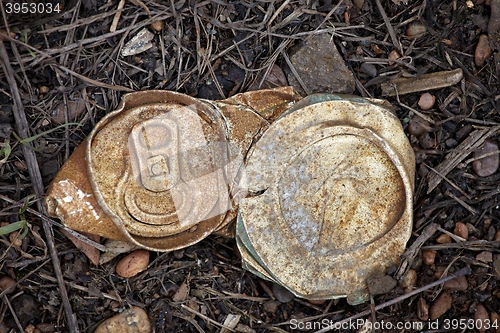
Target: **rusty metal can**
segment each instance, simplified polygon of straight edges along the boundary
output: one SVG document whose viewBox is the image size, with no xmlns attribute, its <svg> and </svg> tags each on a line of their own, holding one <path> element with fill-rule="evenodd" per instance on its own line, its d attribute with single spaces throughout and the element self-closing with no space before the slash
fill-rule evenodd
<svg viewBox="0 0 500 333">
<path fill-rule="evenodd" d="M 242 256 L 243 267 L 261 277 L 283 285 L 298 297 L 310 299 L 329 299 L 347 296 L 350 303 L 356 304 L 366 300 L 366 278 L 374 274 L 383 273 L 387 267 L 396 264 L 404 250 L 412 229 L 412 205 L 414 185 L 415 157 L 399 120 L 382 101 L 364 99 L 358 97 L 320 94 L 307 97 L 297 103 L 272 124 L 255 145 L 247 158 L 246 171 L 249 196 L 240 201 L 237 221 L 236 240 Z"/>
<path fill-rule="evenodd" d="M 239 94 L 223 101 L 207 101 L 168 91 L 147 91 L 125 95 L 117 110 L 105 116 L 59 171 L 48 190 L 45 202 L 50 215 L 58 217 L 72 229 L 113 239 L 124 240 L 150 250 L 169 251 L 192 245 L 214 232 L 225 231 L 237 215 L 236 240 L 242 256 L 243 267 L 261 277 L 283 285 L 297 296 L 309 299 L 328 299 L 348 296 L 349 303 L 356 304 L 366 299 L 366 277 L 383 272 L 389 266 L 397 263 L 412 230 L 412 201 L 414 184 L 415 156 L 397 117 L 383 101 L 343 95 L 319 94 L 300 99 L 290 87 Z"/>
<path fill-rule="evenodd" d="M 252 144 L 267 128 L 271 122 L 292 105 L 298 98 L 291 87 L 253 92 L 237 95 L 224 101 L 208 101 L 169 91 L 146 91 L 125 95 L 117 109 L 104 117 L 63 166 L 49 187 L 45 201 L 49 214 L 59 218 L 71 229 L 114 239 L 128 241 L 150 250 L 169 251 L 192 245 L 214 232 L 224 230 L 235 217 L 238 201 L 246 195 L 243 159 Z"/>
</svg>

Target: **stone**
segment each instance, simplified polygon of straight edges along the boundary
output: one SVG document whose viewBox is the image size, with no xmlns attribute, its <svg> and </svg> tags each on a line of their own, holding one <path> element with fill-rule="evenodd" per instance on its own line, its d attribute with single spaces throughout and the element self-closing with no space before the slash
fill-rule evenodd
<svg viewBox="0 0 500 333">
<path fill-rule="evenodd" d="M 493 332 L 500 333 L 500 319 L 500 315 L 494 311 L 492 311 L 490 315 L 490 321 L 493 325 L 498 326 L 495 331 L 494 329 Z"/>
<path fill-rule="evenodd" d="M 364 62 L 360 67 L 360 71 L 370 76 L 371 77 L 376 77 L 377 75 L 377 70 L 374 64 Z"/>
<path fill-rule="evenodd" d="M 460 276 L 450 280 L 446 281 L 443 285 L 443 289 L 447 290 L 456 291 L 467 291 L 468 287 L 468 282 L 466 277 L 464 276 Z"/>
<path fill-rule="evenodd" d="M 436 97 L 433 95 L 427 92 L 425 93 L 423 93 L 420 98 L 418 104 L 421 109 L 425 111 L 431 109 L 434 105 L 436 101 Z"/>
<path fill-rule="evenodd" d="M 365 1 L 363 0 L 353 0 L 353 4 L 359 9 L 362 9 L 364 5 Z"/>
<path fill-rule="evenodd" d="M 432 130 L 431 125 L 428 121 L 420 117 L 415 115 L 410 120 L 408 124 L 408 131 L 410 134 L 418 137 Z"/>
<path fill-rule="evenodd" d="M 354 75 L 347 67 L 329 34 L 320 34 L 313 37 L 303 42 L 296 48 L 291 51 L 290 60 L 294 68 L 307 88 L 313 93 L 353 93 L 355 89 Z M 291 70 L 287 75 L 288 81 L 301 95 L 306 93 L 293 73 Z"/>
<path fill-rule="evenodd" d="M 451 308 L 453 300 L 451 295 L 446 291 L 440 294 L 440 295 L 434 302 L 430 308 L 430 318 L 431 320 L 435 320 L 442 316 L 444 314 Z"/>
<path fill-rule="evenodd" d="M 116 273 L 121 276 L 125 278 L 132 277 L 145 270 L 149 263 L 149 251 L 143 249 L 134 251 L 119 261 L 116 267 Z"/>
<path fill-rule="evenodd" d="M 2 292 L 8 289 L 10 290 L 6 292 L 6 294 L 10 294 L 14 292 L 15 290 L 16 280 L 15 280 L 8 276 L 4 276 L 0 277 L 0 292 Z"/>
<path fill-rule="evenodd" d="M 150 29 L 154 31 L 155 32 L 162 32 L 160 31 L 164 28 L 165 22 L 163 20 L 159 20 L 150 24 Z"/>
<path fill-rule="evenodd" d="M 391 60 L 396 60 L 400 58 L 401 57 L 399 53 L 395 50 L 392 50 L 388 55 L 388 59 Z M 390 61 L 388 62 L 389 66 L 391 66 L 395 63 L 391 61 Z"/>
<path fill-rule="evenodd" d="M 418 37 L 422 35 L 427 32 L 426 26 L 419 22 L 412 22 L 412 24 L 411 22 L 407 28 L 406 33 L 406 35 L 409 37 Z"/>
<path fill-rule="evenodd" d="M 490 323 L 489 321 L 489 317 L 490 317 L 487 310 L 486 309 L 481 303 L 476 306 L 476 310 L 474 314 L 474 321 L 476 325 L 477 329 L 479 333 L 484 333 Z"/>
<path fill-rule="evenodd" d="M 422 250 L 422 255 L 424 264 L 429 265 L 435 264 L 434 263 L 436 255 L 437 252 L 434 250 L 424 250 L 423 252 Z"/>
<path fill-rule="evenodd" d="M 397 285 L 397 281 L 390 276 L 388 275 L 377 275 L 375 276 L 369 277 L 366 282 L 371 295 L 374 295 L 385 294 L 391 291 Z"/>
<path fill-rule="evenodd" d="M 286 303 L 290 301 L 294 298 L 294 295 L 288 290 L 284 287 L 278 284 L 274 283 L 273 282 L 273 286 L 272 291 L 277 300 L 278 300 L 283 303 Z"/>
<path fill-rule="evenodd" d="M 493 257 L 492 252 L 488 251 L 483 251 L 478 254 L 477 253 L 476 259 L 477 261 L 481 261 L 487 263 L 493 262 Z"/>
<path fill-rule="evenodd" d="M 454 234 L 466 240 L 468 239 L 468 236 L 469 232 L 467 226 L 462 222 L 458 222 L 455 224 L 454 233 Z"/>
<path fill-rule="evenodd" d="M 489 44 L 488 37 L 488 36 L 484 34 L 480 36 L 475 50 L 474 59 L 476 66 L 480 67 L 484 65 L 486 60 L 492 55 L 493 51 Z"/>
<path fill-rule="evenodd" d="M 146 312 L 139 307 L 135 306 L 131 308 L 126 310 L 121 313 L 106 320 L 100 324 L 94 332 L 95 333 L 148 333 L 152 332 L 151 323 Z"/>
<path fill-rule="evenodd" d="M 401 281 L 400 282 L 400 286 L 404 289 L 405 293 L 406 293 L 410 292 L 414 290 L 417 282 L 417 274 L 415 270 L 413 269 L 409 269 L 404 275 Z"/>
<path fill-rule="evenodd" d="M 429 317 L 429 307 L 426 302 L 425 299 L 421 298 L 420 297 L 417 303 L 417 316 L 420 320 L 425 321 L 427 321 Z"/>
<path fill-rule="evenodd" d="M 499 150 L 499 147 L 497 141 L 492 139 L 486 139 L 477 152 L 474 152 L 474 158 L 477 158 L 481 156 L 491 153 L 495 154 L 488 156 L 473 161 L 472 165 L 474 170 L 477 175 L 481 177 L 485 177 L 493 175 L 498 169 L 500 162 L 500 158 L 499 154 L 494 152 Z"/>
<path fill-rule="evenodd" d="M 281 302 L 277 301 L 275 301 L 271 300 L 263 304 L 263 307 L 266 312 L 274 314 L 277 310 Z"/>
<path fill-rule="evenodd" d="M 22 327 L 26 327 L 27 324 L 34 319 L 40 317 L 42 307 L 32 296 L 25 294 L 20 296 L 13 299 L 11 303 L 13 308 L 20 323 Z M 7 326 L 10 326 L 11 323 L 8 322 L 7 321 Z M 15 325 L 15 323 L 11 324 Z"/>
<path fill-rule="evenodd" d="M 447 244 L 452 242 L 451 237 L 447 234 L 441 234 L 440 236 L 436 238 L 436 242 L 439 244 Z"/>
</svg>

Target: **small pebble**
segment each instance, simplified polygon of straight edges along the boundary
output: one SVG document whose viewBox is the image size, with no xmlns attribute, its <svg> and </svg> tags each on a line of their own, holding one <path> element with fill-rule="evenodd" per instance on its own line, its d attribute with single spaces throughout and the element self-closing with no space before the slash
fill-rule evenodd
<svg viewBox="0 0 500 333">
<path fill-rule="evenodd" d="M 435 279 L 440 279 L 442 278 L 444 273 L 446 270 L 446 266 L 436 266 L 434 269 L 434 275 Z"/>
<path fill-rule="evenodd" d="M 278 309 L 279 305 L 282 303 L 278 301 L 274 301 L 272 300 L 263 304 L 263 307 L 266 312 L 274 314 Z"/>
<path fill-rule="evenodd" d="M 475 172 L 479 177 L 486 177 L 494 174 L 498 169 L 500 162 L 500 157 L 498 153 L 493 155 L 482 158 L 478 160 L 473 161 L 472 165 Z M 499 150 L 499 146 L 497 141 L 492 139 L 487 139 L 475 153 L 474 151 L 474 158 Z"/>
<path fill-rule="evenodd" d="M 451 237 L 447 234 L 441 234 L 440 236 L 436 238 L 436 242 L 439 244 L 447 244 L 452 242 Z"/>
<path fill-rule="evenodd" d="M 40 323 L 36 325 L 36 327 L 40 332 L 45 333 L 51 333 L 56 332 L 56 328 L 55 324 L 51 323 Z"/>
<path fill-rule="evenodd" d="M 159 20 L 150 24 L 150 29 L 156 32 L 159 32 L 163 29 L 164 25 L 165 24 L 163 20 Z"/>
<path fill-rule="evenodd" d="M 450 280 L 446 281 L 443 285 L 443 289 L 447 290 L 456 291 L 467 291 L 468 287 L 468 282 L 466 277 L 464 276 L 460 276 Z"/>
<path fill-rule="evenodd" d="M 417 316 L 420 320 L 425 321 L 427 321 L 429 317 L 429 307 L 426 302 L 425 299 L 421 298 L 420 297 L 417 303 Z"/>
<path fill-rule="evenodd" d="M 424 250 L 423 252 L 422 250 L 423 263 L 429 266 L 433 264 L 434 264 L 435 258 L 437 252 L 434 250 Z"/>
<path fill-rule="evenodd" d="M 454 234 L 467 240 L 468 238 L 468 234 L 469 232 L 467 227 L 466 224 L 465 224 L 461 222 L 456 222 L 454 230 Z"/>
<path fill-rule="evenodd" d="M 454 139 L 452 138 L 450 138 L 446 140 L 445 143 L 448 148 L 456 148 L 454 147 L 458 146 L 458 142 Z"/>
<path fill-rule="evenodd" d="M 489 323 L 489 316 L 488 312 L 485 307 L 481 304 L 477 304 L 475 312 L 474 315 L 474 319 L 475 325 L 479 333 L 483 333 L 486 332 L 486 329 Z"/>
<path fill-rule="evenodd" d="M 187 301 L 187 306 L 192 309 L 198 312 L 200 311 L 200 307 L 199 303 L 195 297 L 193 297 Z M 158 298 L 160 298 L 159 296 Z"/>
<path fill-rule="evenodd" d="M 425 111 L 431 109 L 434 105 L 436 101 L 436 97 L 433 95 L 427 92 L 423 94 L 422 94 L 419 100 L 418 104 L 421 109 Z"/>
<path fill-rule="evenodd" d="M 43 308 L 41 304 L 39 304 L 35 298 L 26 294 L 24 294 L 18 297 L 17 297 L 12 300 L 12 307 L 15 311 L 20 323 L 24 327 L 35 318 L 39 319 L 41 312 Z"/>
<path fill-rule="evenodd" d="M 434 302 L 430 308 L 430 318 L 431 320 L 435 320 L 442 316 L 444 314 L 452 307 L 453 300 L 451 295 L 446 291 L 443 291 Z"/>
<path fill-rule="evenodd" d="M 385 294 L 391 291 L 397 285 L 397 281 L 388 275 L 377 275 L 369 277 L 366 281 L 370 294 L 374 296 L 375 295 Z"/>
<path fill-rule="evenodd" d="M 418 116 L 413 116 L 410 120 L 408 124 L 408 131 L 410 134 L 418 137 L 425 133 L 429 132 L 431 129 L 431 124 L 426 120 Z"/>
<path fill-rule="evenodd" d="M 359 9 L 362 9 L 365 2 L 364 0 L 353 0 L 353 4 Z"/>
<path fill-rule="evenodd" d="M 7 35 L 9 35 L 9 33 L 4 29 L 0 29 L 0 34 Z M 10 34 L 11 39 L 16 37 L 16 33 L 15 33 L 11 31 Z M 3 41 L 7 41 L 9 40 L 5 37 L 1 35 L 0 36 L 0 40 Z"/>
<path fill-rule="evenodd" d="M 69 121 L 73 121 L 77 119 L 77 117 L 81 115 L 86 109 L 85 103 L 83 99 L 76 100 L 72 100 L 67 103 L 68 109 L 64 103 L 59 104 L 52 110 L 51 114 L 51 118 L 53 122 L 57 124 L 62 124 L 66 122 L 66 113 Z"/>
<path fill-rule="evenodd" d="M 18 231 L 16 231 L 9 234 L 9 239 L 11 243 L 12 243 L 14 247 L 20 247 L 22 244 L 22 239 L 19 238 L 20 234 L 20 232 Z"/>
<path fill-rule="evenodd" d="M 294 295 L 288 290 L 284 287 L 278 284 L 274 283 L 273 282 L 273 286 L 272 290 L 273 294 L 280 302 L 285 303 L 289 302 L 290 301 L 294 298 Z"/>
<path fill-rule="evenodd" d="M 172 300 L 175 302 L 181 302 L 186 300 L 189 295 L 190 289 L 187 283 L 185 282 L 183 282 L 180 286 L 179 288 L 172 297 Z"/>
<path fill-rule="evenodd" d="M 0 277 L 0 292 L 4 291 L 13 286 L 15 286 L 16 282 L 16 280 L 15 280 L 10 277 L 5 275 L 5 276 Z M 9 291 L 8 290 L 7 294 L 11 294 L 12 293 L 15 291 L 15 287 L 14 287 Z"/>
<path fill-rule="evenodd" d="M 377 70 L 375 66 L 375 65 L 368 63 L 363 63 L 360 67 L 360 71 L 372 77 L 373 77 L 377 76 Z"/>
<path fill-rule="evenodd" d="M 416 285 L 417 281 L 417 274 L 415 270 L 413 269 L 409 269 L 405 274 L 402 279 L 400 286 L 404 289 L 405 293 L 407 293 L 413 291 Z"/>
<path fill-rule="evenodd" d="M 149 255 L 150 257 L 149 251 L 140 249 L 142 250 L 137 250 L 132 252 L 128 255 L 119 261 L 116 267 L 116 273 L 121 276 L 125 278 L 132 277 L 145 270 L 149 263 Z"/>
<path fill-rule="evenodd" d="M 409 37 L 417 37 L 427 32 L 426 28 L 422 23 L 418 22 L 413 22 L 407 27 L 406 34 Z"/>
<path fill-rule="evenodd" d="M 497 330 L 492 332 L 500 333 L 500 316 L 497 312 L 493 311 L 492 311 L 490 315 L 490 321 L 493 325 L 498 326 L 496 329 Z"/>
<path fill-rule="evenodd" d="M 135 306 L 131 308 L 126 310 L 121 313 L 106 320 L 100 324 L 94 332 L 95 333 L 148 333 L 152 332 L 151 323 L 146 312 L 139 307 Z"/>
<path fill-rule="evenodd" d="M 42 86 L 39 88 L 39 92 L 42 94 L 46 94 L 50 92 L 50 88 L 46 86 Z"/>
<path fill-rule="evenodd" d="M 422 148 L 427 149 L 431 149 L 435 148 L 436 144 L 437 144 L 434 138 L 434 136 L 431 136 L 429 132 L 422 134 L 419 138 L 419 142 Z"/>
<path fill-rule="evenodd" d="M 476 66 L 483 66 L 486 60 L 487 59 L 491 56 L 493 52 L 492 49 L 489 44 L 488 37 L 488 36 L 484 34 L 479 37 L 479 40 L 475 50 L 474 59 Z"/>
<path fill-rule="evenodd" d="M 493 257 L 492 252 L 488 251 L 484 251 L 476 255 L 476 259 L 477 261 L 481 261 L 487 263 L 493 262 Z"/>
<path fill-rule="evenodd" d="M 399 53 L 395 50 L 392 50 L 388 55 L 388 60 L 396 60 L 400 58 L 401 57 Z M 388 64 L 390 66 L 391 66 L 395 63 L 393 61 L 389 61 Z"/>
<path fill-rule="evenodd" d="M 27 324 L 29 325 L 25 327 L 24 332 L 25 333 L 34 333 L 35 329 L 35 326 L 32 324 Z"/>
<path fill-rule="evenodd" d="M 379 46 L 375 44 L 372 48 L 374 53 L 377 55 L 380 55 L 384 53 L 384 51 L 378 47 Z"/>
</svg>

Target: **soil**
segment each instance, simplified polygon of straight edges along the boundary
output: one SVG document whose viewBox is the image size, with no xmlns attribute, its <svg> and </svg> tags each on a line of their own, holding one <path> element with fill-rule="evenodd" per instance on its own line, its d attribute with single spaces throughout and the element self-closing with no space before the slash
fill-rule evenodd
<svg viewBox="0 0 500 333">
<path fill-rule="evenodd" d="M 9 2 L 3 2 L 0 29 L 13 35 L 0 43 L 0 159 L 0 188 L 1 220 L 28 231 L 18 247 L 4 228 L 0 237 L 0 272 L 18 281 L 14 292 L 0 292 L 0 332 L 20 332 L 32 325 L 43 332 L 93 332 L 99 323 L 133 305 L 146 309 L 155 332 L 215 332 L 236 315 L 235 332 L 324 332 L 324 320 L 333 322 L 356 317 L 390 324 L 375 331 L 389 332 L 415 332 L 423 329 L 394 327 L 398 323 L 424 322 L 424 330 L 446 332 L 479 332 L 477 326 L 447 327 L 452 319 L 474 319 L 478 308 L 494 319 L 500 308 L 500 199 L 498 170 L 480 178 L 472 160 L 482 141 L 495 142 L 500 131 L 500 57 L 495 52 L 478 67 L 473 58 L 480 35 L 499 33 L 487 30 L 491 20 L 498 22 L 498 0 L 418 1 L 398 5 L 390 1 L 363 0 L 317 1 L 208 0 L 203 2 L 158 0 L 125 2 L 123 11 L 117 11 L 118 1 L 88 0 L 50 0 L 37 7 L 37 13 L 8 14 Z M 243 270 L 234 240 L 213 236 L 185 249 L 169 253 L 152 253 L 149 269 L 130 279 L 119 278 L 114 269 L 120 257 L 102 265 L 95 265 L 62 234 L 58 226 L 44 215 L 40 199 L 59 168 L 103 116 L 115 109 L 125 92 L 152 89 L 171 90 L 202 98 L 218 99 L 246 91 L 275 65 L 287 71 L 286 55 L 290 49 L 319 30 L 330 35 L 356 80 L 356 95 L 386 99 L 392 104 L 414 148 L 417 160 L 413 235 L 401 266 L 390 268 L 387 273 L 400 282 L 399 286 L 372 297 L 370 302 L 352 307 L 343 299 L 311 302 L 297 298 L 287 300 L 274 285 Z M 456 85 L 430 91 L 437 98 L 434 106 L 424 112 L 418 105 L 422 91 L 391 97 L 382 96 L 381 84 L 397 77 L 412 77 L 460 68 L 464 78 Z M 121 49 L 142 29 L 157 21 L 150 48 L 136 55 L 121 56 Z M 467 285 L 442 292 L 442 284 L 431 283 L 455 272 L 466 274 Z M 434 313 L 441 313 L 437 327 L 432 327 L 424 315 L 440 296 L 449 294 L 453 302 L 434 307 Z M 457 237 L 456 222 L 467 226 L 466 239 Z M 184 282 L 185 297 L 173 297 Z M 416 281 L 404 275 L 411 267 L 416 273 Z M 120 12 L 114 32 L 110 32 L 116 12 Z M 362 327 L 350 326 L 341 331 L 356 332 Z M 417 115 L 427 117 L 424 128 L 413 129 L 424 123 Z M 48 13 L 49 3 L 61 12 Z M 404 293 L 421 287 L 410 297 Z M 394 61 L 394 50 L 403 56 Z M 454 164 L 445 157 L 456 156 Z M 407 132 L 411 122 L 413 135 Z"/>
</svg>

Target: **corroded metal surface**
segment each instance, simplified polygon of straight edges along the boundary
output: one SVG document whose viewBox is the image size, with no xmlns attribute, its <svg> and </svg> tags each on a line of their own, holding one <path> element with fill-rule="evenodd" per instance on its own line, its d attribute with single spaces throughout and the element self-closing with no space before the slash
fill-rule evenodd
<svg viewBox="0 0 500 333">
<path fill-rule="evenodd" d="M 413 152 L 398 120 L 386 102 L 342 95 L 313 95 L 301 100 L 290 87 L 244 93 L 222 101 L 207 101 L 168 91 L 147 91 L 125 95 L 117 110 L 104 117 L 57 174 L 47 193 L 46 203 L 49 214 L 60 218 L 69 228 L 109 238 L 128 241 L 147 249 L 168 251 L 189 246 L 215 232 L 232 235 L 231 221 L 237 216 L 236 237 L 244 267 L 261 277 L 281 284 L 298 296 L 310 299 L 327 299 L 347 296 L 350 303 L 355 304 L 366 299 L 365 279 L 397 263 L 412 230 L 412 204 L 415 164 Z"/>
<path fill-rule="evenodd" d="M 60 218 L 68 227 L 80 231 L 92 233 L 108 238 L 129 241 L 147 249 L 167 251 L 189 246 L 218 230 L 224 233 L 231 232 L 227 225 L 236 215 L 237 201 L 246 196 L 246 188 L 240 184 L 244 180 L 243 159 L 252 144 L 267 128 L 272 120 L 278 117 L 296 101 L 297 97 L 292 88 L 287 87 L 237 95 L 227 100 L 214 102 L 197 99 L 179 93 L 164 91 L 146 91 L 125 95 L 118 108 L 100 121 L 86 140 L 63 166 L 48 190 L 46 201 L 49 214 Z"/>
<path fill-rule="evenodd" d="M 361 98 L 331 95 L 313 95 L 302 100 L 273 123 L 256 144 L 247 161 L 246 168 L 250 196 L 240 202 L 237 226 L 237 242 L 242 254 L 244 267 L 262 277 L 282 284 L 297 296 L 312 299 L 324 299 L 351 296 L 348 301 L 355 303 L 362 301 L 366 278 L 397 262 L 404 249 L 412 228 L 412 201 L 414 182 L 414 154 L 398 119 L 385 107 Z"/>
</svg>

